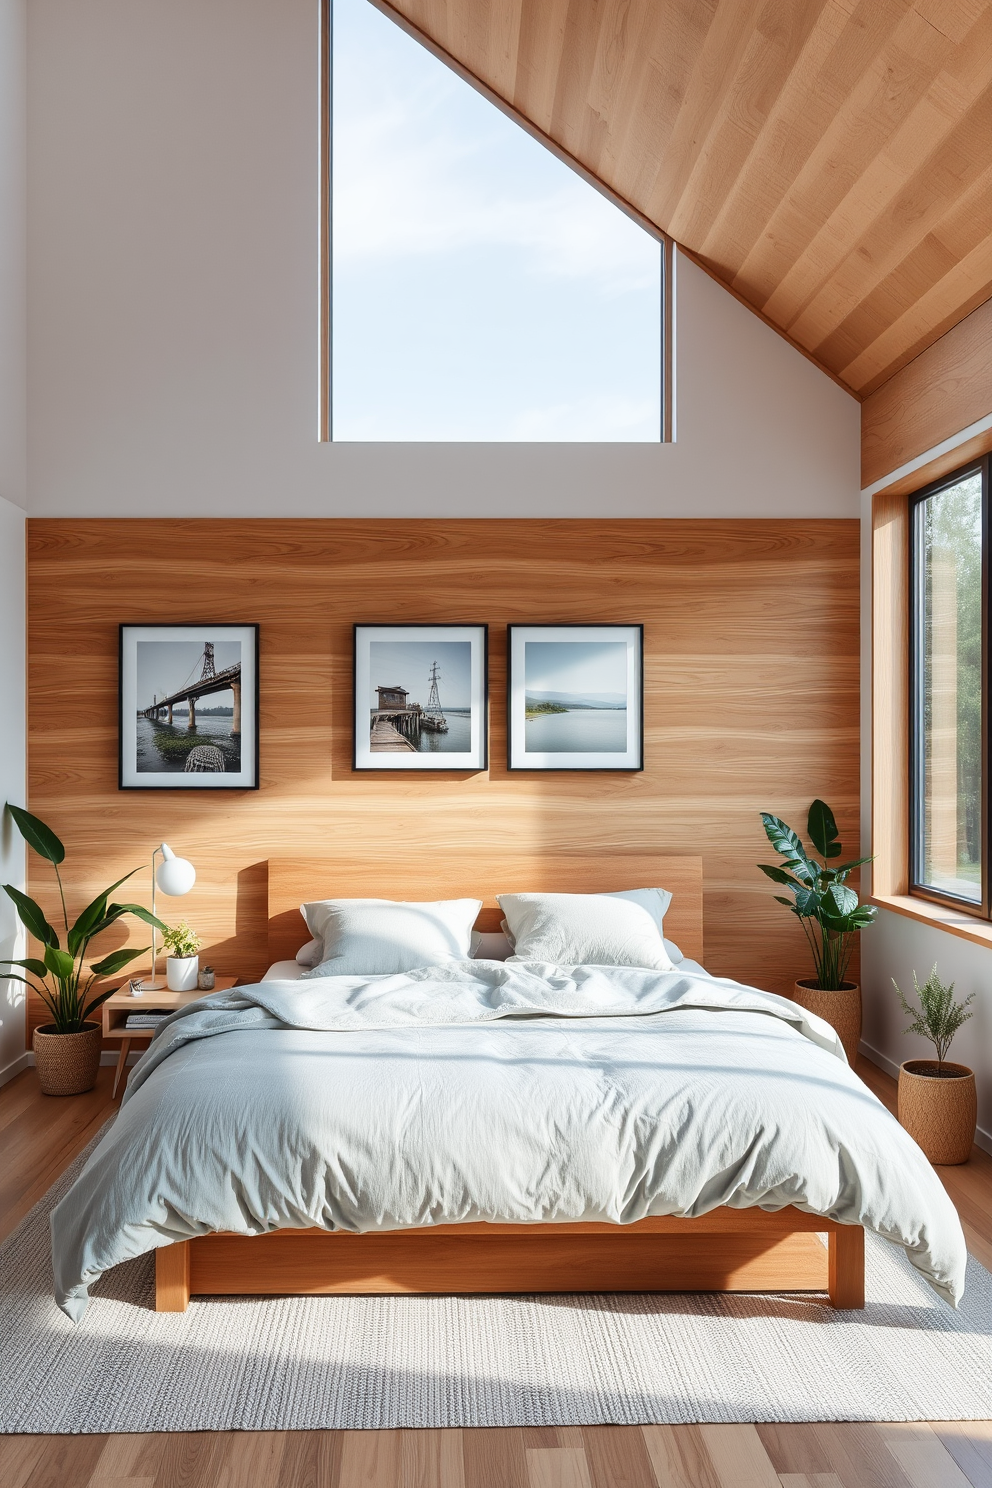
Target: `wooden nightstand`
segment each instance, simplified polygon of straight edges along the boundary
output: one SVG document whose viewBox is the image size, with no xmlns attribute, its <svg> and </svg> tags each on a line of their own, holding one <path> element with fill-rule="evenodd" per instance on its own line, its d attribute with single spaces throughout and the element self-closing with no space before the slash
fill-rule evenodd
<svg viewBox="0 0 992 1488">
<path fill-rule="evenodd" d="M 167 990 L 147 991 L 140 997 L 131 996 L 128 982 L 124 982 L 121 990 L 114 992 L 102 1005 L 102 1031 L 104 1039 L 122 1041 L 114 1080 L 113 1093 L 115 1098 L 124 1073 L 132 1043 L 148 1044 L 155 1032 L 154 1028 L 126 1029 L 126 1021 L 129 1014 L 144 1012 L 170 1012 L 211 994 L 197 990 L 177 993 Z M 216 975 L 214 991 L 227 991 L 237 984 L 237 977 Z"/>
</svg>

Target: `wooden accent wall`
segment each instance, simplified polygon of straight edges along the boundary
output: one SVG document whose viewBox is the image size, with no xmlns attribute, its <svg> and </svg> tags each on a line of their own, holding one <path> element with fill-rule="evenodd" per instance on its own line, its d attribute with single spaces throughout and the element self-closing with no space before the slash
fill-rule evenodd
<svg viewBox="0 0 992 1488">
<path fill-rule="evenodd" d="M 862 406 L 862 487 L 866 487 L 992 413 L 992 300 L 988 300 L 866 399 Z M 992 431 L 988 431 L 891 487 L 894 494 L 916 490 L 992 448 Z"/>
<path fill-rule="evenodd" d="M 221 971 L 253 979 L 266 967 L 265 864 L 269 857 L 477 858 L 490 852 L 703 854 L 708 967 L 781 992 L 808 969 L 802 933 L 754 866 L 768 855 L 757 812 L 770 808 L 798 825 L 815 794 L 834 805 L 846 848 L 855 856 L 858 818 L 858 525 L 856 521 L 532 521 L 34 520 L 29 521 L 29 802 L 67 842 L 66 878 L 73 910 L 131 867 L 140 866 L 133 892 L 149 902 L 149 854 L 163 838 L 197 866 L 197 885 L 184 900 L 161 901 L 167 919 L 186 918 L 206 936 L 205 957 Z M 258 621 L 261 628 L 261 790 L 243 793 L 119 792 L 117 788 L 118 622 Z M 505 762 L 505 627 L 508 622 L 643 622 L 645 626 L 647 767 L 642 774 L 508 773 Z M 486 773 L 389 776 L 351 772 L 352 624 L 356 621 L 486 621 L 490 624 L 491 766 Z M 30 889 L 55 913 L 49 875 L 35 857 Z"/>
</svg>

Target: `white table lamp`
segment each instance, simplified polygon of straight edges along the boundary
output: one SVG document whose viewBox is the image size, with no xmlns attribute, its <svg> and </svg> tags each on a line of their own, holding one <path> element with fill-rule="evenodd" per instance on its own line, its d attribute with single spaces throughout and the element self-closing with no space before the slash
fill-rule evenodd
<svg viewBox="0 0 992 1488">
<path fill-rule="evenodd" d="M 156 886 L 165 894 L 172 897 L 184 896 L 195 884 L 196 874 L 193 865 L 187 860 L 176 856 L 167 844 L 163 843 L 152 853 L 152 915 L 156 915 Z M 153 925 L 152 930 L 152 975 L 150 981 L 143 982 L 143 990 L 161 990 L 167 987 L 167 982 L 158 980 L 156 976 L 157 948 L 157 932 Z M 163 860 L 156 870 L 155 859 L 160 853 Z"/>
</svg>

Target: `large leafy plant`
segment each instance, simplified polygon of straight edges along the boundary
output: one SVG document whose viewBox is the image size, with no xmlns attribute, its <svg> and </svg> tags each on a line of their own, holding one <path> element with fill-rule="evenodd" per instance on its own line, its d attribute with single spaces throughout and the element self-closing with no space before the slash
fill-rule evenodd
<svg viewBox="0 0 992 1488">
<path fill-rule="evenodd" d="M 32 988 L 45 1001 L 57 1034 L 81 1032 L 87 1019 L 112 994 L 113 987 L 89 996 L 95 978 L 114 975 L 147 948 L 114 951 L 100 960 L 84 965 L 90 942 L 128 913 L 164 931 L 165 925 L 139 904 L 110 902 L 110 895 L 138 870 L 133 870 L 95 898 L 70 926 L 59 867 L 65 857 L 65 847 L 47 825 L 27 811 L 7 803 L 6 808 L 28 846 L 53 865 L 59 889 L 64 926 L 65 946 L 35 900 L 8 883 L 2 887 L 14 904 L 22 924 L 43 946 L 43 958 L 31 957 L 15 960 L 0 960 L 0 966 L 17 967 L 20 971 L 2 973 Z"/>
<path fill-rule="evenodd" d="M 806 850 L 798 834 L 773 814 L 761 813 L 762 824 L 771 846 L 783 857 L 782 865 L 757 865 L 774 882 L 788 888 L 792 897 L 774 896 L 800 919 L 812 953 L 817 983 L 824 990 L 841 990 L 853 949 L 853 936 L 876 920 L 877 912 L 874 907 L 860 904 L 857 893 L 845 883 L 850 873 L 872 859 L 863 858 L 831 867 L 832 861 L 843 854 L 833 813 L 823 801 L 815 800 L 808 810 L 807 831 L 814 850 L 823 859 L 822 863 Z"/>
<path fill-rule="evenodd" d="M 919 1035 L 933 1043 L 937 1054 L 937 1075 L 942 1073 L 943 1062 L 953 1038 L 963 1023 L 974 1015 L 968 1009 L 975 996 L 974 992 L 960 1004 L 954 998 L 954 982 L 946 985 L 941 982 L 935 964 L 926 982 L 920 986 L 915 969 L 913 973 L 914 986 L 919 1004 L 919 1010 L 909 1003 L 893 977 L 892 982 L 904 1011 L 912 1020 L 905 1031 Z"/>
</svg>

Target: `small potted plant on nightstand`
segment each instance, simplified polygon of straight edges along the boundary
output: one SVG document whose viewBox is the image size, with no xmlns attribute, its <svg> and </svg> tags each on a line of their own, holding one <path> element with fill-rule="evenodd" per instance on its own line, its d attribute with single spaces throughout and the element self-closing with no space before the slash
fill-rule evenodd
<svg viewBox="0 0 992 1488">
<path fill-rule="evenodd" d="M 906 1060 L 899 1069 L 897 1118 L 933 1164 L 954 1165 L 966 1162 L 970 1158 L 977 1118 L 977 1094 L 974 1073 L 966 1066 L 946 1061 L 945 1056 L 957 1031 L 972 1014 L 966 1010 L 974 999 L 974 992 L 961 1004 L 954 999 L 954 983 L 945 986 L 939 979 L 936 964 L 926 982 L 920 986 L 914 969 L 913 980 L 920 1009 L 911 1006 L 893 978 L 893 984 L 903 1009 L 912 1020 L 905 1031 L 919 1035 L 934 1044 L 937 1060 Z"/>
<path fill-rule="evenodd" d="M 877 910 L 860 904 L 857 893 L 845 883 L 851 871 L 872 860 L 868 857 L 831 867 L 831 862 L 842 855 L 836 823 L 830 808 L 822 800 L 814 800 L 808 811 L 807 832 L 814 849 L 824 860 L 822 864 L 807 852 L 798 834 L 772 814 L 760 813 L 767 839 L 784 860 L 781 866 L 757 865 L 771 880 L 788 888 L 793 898 L 775 895 L 778 902 L 786 905 L 802 924 L 813 958 L 815 976 L 797 979 L 792 997 L 797 1003 L 829 1023 L 840 1036 L 849 1063 L 853 1068 L 860 1039 L 862 1011 L 860 985 L 845 978 L 857 933 L 875 921 Z"/>
<path fill-rule="evenodd" d="M 11 884 L 3 885 L 25 927 L 41 944 L 43 956 L 0 961 L 0 966 L 20 968 L 2 974 L 27 985 L 42 999 L 52 1019 L 34 1030 L 33 1043 L 36 1067 L 43 1094 L 68 1095 L 87 1091 L 95 1085 L 100 1058 L 101 1026 L 89 1018 L 115 990 L 111 987 L 90 995 L 95 978 L 113 976 L 147 948 L 115 951 L 87 968 L 83 965 L 90 941 L 126 915 L 133 915 L 148 924 L 164 930 L 164 925 L 139 904 L 110 902 L 110 894 L 133 874 L 128 874 L 97 896 L 70 926 L 59 868 L 66 855 L 62 842 L 40 819 L 8 803 L 6 808 L 27 844 L 54 867 L 64 923 L 65 948 L 37 902 Z"/>
<path fill-rule="evenodd" d="M 199 969 L 198 953 L 201 943 L 201 937 L 184 921 L 173 928 L 166 927 L 163 931 L 163 940 L 171 953 L 167 958 L 167 984 L 170 991 L 182 992 L 196 989 Z"/>
</svg>

